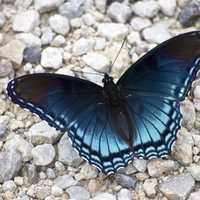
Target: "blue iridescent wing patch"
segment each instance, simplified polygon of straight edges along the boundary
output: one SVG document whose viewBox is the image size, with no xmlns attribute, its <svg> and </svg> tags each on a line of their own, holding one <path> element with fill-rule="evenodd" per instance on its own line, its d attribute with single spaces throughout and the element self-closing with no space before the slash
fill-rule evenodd
<svg viewBox="0 0 200 200">
<path fill-rule="evenodd" d="M 131 115 L 134 116 L 137 132 L 136 137 L 134 140 L 134 154 L 141 158 L 162 157 L 169 154 L 173 143 L 176 139 L 177 133 L 180 128 L 181 115 L 180 110 L 180 101 L 184 100 L 188 93 L 199 69 L 200 69 L 200 32 L 196 31 L 180 35 L 169 40 L 163 43 L 146 54 L 128 69 L 122 76 L 117 83 L 126 99 Z"/>
<path fill-rule="evenodd" d="M 13 80 L 8 84 L 7 91 L 13 102 L 19 104 L 21 107 L 29 109 L 31 112 L 35 113 L 41 117 L 41 119 L 46 120 L 50 125 L 63 132 L 67 131 L 73 146 L 79 153 L 82 157 L 102 171 L 107 174 L 116 171 L 121 167 L 126 166 L 132 159 L 132 152 L 130 152 L 128 145 L 116 134 L 112 126 L 112 121 L 109 108 L 104 103 L 102 100 L 102 88 L 94 83 L 80 79 L 61 75 L 49 74 L 33 74 L 20 77 Z"/>
</svg>

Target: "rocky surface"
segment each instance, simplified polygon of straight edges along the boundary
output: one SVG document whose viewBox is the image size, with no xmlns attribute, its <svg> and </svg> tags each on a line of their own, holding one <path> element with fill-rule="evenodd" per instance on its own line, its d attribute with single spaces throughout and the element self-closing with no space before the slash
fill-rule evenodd
<svg viewBox="0 0 200 200">
<path fill-rule="evenodd" d="M 85 162 L 72 147 L 70 140 L 66 133 L 61 133 L 28 112 L 10 102 L 7 97 L 5 89 L 9 80 L 14 77 L 32 73 L 49 72 L 81 77 L 102 85 L 102 73 L 108 72 L 117 80 L 126 69 L 149 50 L 158 44 L 180 33 L 199 29 L 200 0 L 144 0 L 138 1 L 84 0 L 0 0 L 0 200 L 145 200 L 200 200 L 199 184 L 200 178 L 200 84 L 198 75 L 187 99 L 180 103 L 183 117 L 181 130 L 170 156 L 166 159 L 156 159 L 150 160 L 136 159 L 124 169 L 120 169 L 114 176 L 105 176 L 94 167 Z M 113 64 L 125 37 L 126 41 L 118 56 L 117 60 Z"/>
</svg>

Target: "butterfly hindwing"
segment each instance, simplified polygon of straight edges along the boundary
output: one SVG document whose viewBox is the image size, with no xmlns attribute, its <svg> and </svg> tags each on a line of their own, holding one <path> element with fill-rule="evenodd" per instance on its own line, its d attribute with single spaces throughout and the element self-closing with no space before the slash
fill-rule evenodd
<svg viewBox="0 0 200 200">
<path fill-rule="evenodd" d="M 10 82 L 7 87 L 8 95 L 11 97 L 12 101 L 40 116 L 40 118 L 47 121 L 52 126 L 61 131 L 67 131 L 73 145 L 78 151 L 80 155 L 105 173 L 111 173 L 122 167 L 126 166 L 132 158 L 132 154 L 129 149 L 128 145 L 122 140 L 118 136 L 112 126 L 112 121 L 109 108 L 102 100 L 102 88 L 94 83 L 80 79 L 61 75 L 52 74 L 48 74 L 35 74 L 23 76 L 15 79 Z"/>
</svg>

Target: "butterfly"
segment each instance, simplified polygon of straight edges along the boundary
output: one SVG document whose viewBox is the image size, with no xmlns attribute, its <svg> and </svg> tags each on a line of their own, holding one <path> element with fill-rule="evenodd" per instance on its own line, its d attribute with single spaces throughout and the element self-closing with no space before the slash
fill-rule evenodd
<svg viewBox="0 0 200 200">
<path fill-rule="evenodd" d="M 200 67 L 200 32 L 196 31 L 183 34 L 170 39 L 159 45 L 142 57 L 126 71 L 115 84 L 112 77 L 107 74 L 104 75 L 102 87 L 92 82 L 75 77 L 48 73 L 32 74 L 19 77 L 12 80 L 8 83 L 7 92 L 12 101 L 38 115 L 50 125 L 63 132 L 67 132 L 74 148 L 78 151 L 80 156 L 106 174 L 110 174 L 125 166 L 136 157 L 145 159 L 166 157 L 170 153 L 173 144 L 177 138 L 177 134 L 181 126 L 180 123 L 182 116 L 180 110 L 180 102 L 184 100 L 188 93 Z"/>
</svg>

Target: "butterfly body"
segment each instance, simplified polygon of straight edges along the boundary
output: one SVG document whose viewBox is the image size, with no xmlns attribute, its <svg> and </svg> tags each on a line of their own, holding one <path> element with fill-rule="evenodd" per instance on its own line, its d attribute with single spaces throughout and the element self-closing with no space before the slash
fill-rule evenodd
<svg viewBox="0 0 200 200">
<path fill-rule="evenodd" d="M 45 73 L 41 74 L 32 74 L 19 77 L 9 82 L 7 89 L 8 94 L 12 101 L 38 115 L 50 125 L 63 132 L 67 132 L 74 148 L 78 151 L 80 155 L 97 168 L 107 174 L 115 172 L 122 167 L 126 166 L 135 157 L 147 159 L 165 157 L 171 152 L 172 146 L 176 140 L 180 125 L 182 116 L 180 110 L 180 102 L 184 100 L 188 93 L 200 67 L 200 31 L 195 31 L 177 36 L 163 43 L 149 52 L 141 58 L 126 71 L 115 84 L 113 79 L 106 73 L 103 80 L 103 88 L 89 81 L 74 77 L 62 75 Z"/>
</svg>

